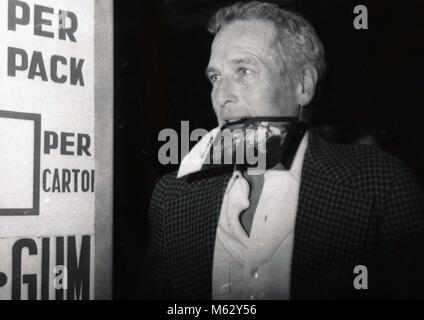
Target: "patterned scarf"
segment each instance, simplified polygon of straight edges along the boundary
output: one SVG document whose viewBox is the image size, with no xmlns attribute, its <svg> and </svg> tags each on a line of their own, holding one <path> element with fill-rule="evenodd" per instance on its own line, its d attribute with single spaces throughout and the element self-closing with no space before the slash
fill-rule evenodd
<svg viewBox="0 0 424 320">
<path fill-rule="evenodd" d="M 289 169 L 307 127 L 305 123 L 300 121 L 297 117 L 251 117 L 234 122 L 224 124 L 210 147 L 208 161 L 206 161 L 201 170 L 205 170 L 225 167 L 242 169 L 254 167 L 258 167 L 258 162 L 263 161 L 262 165 L 267 168 L 276 167 L 282 169 Z"/>
</svg>

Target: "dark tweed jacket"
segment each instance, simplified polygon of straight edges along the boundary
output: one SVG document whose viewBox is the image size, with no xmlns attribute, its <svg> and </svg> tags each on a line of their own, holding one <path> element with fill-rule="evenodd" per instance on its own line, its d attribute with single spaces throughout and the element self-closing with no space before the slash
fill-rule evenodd
<svg viewBox="0 0 424 320">
<path fill-rule="evenodd" d="M 296 222 L 291 274 L 291 298 L 296 299 L 404 298 L 409 297 L 424 298 L 424 193 L 408 169 L 398 160 L 378 149 L 365 146 L 334 144 L 323 139 L 311 131 L 303 165 Z M 224 192 L 231 174 L 226 173 L 196 178 L 177 178 L 175 173 L 163 177 L 157 184 L 153 193 L 149 214 L 150 241 L 147 251 L 143 273 L 142 298 L 210 299 L 212 288 L 212 271 L 215 235 Z M 355 265 L 365 265 L 368 270 L 368 290 L 354 290 L 353 279 L 358 275 L 353 272 Z"/>
</svg>

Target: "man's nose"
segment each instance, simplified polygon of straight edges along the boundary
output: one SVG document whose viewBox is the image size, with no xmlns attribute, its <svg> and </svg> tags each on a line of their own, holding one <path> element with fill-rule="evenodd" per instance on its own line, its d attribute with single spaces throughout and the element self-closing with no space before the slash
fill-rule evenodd
<svg viewBox="0 0 424 320">
<path fill-rule="evenodd" d="M 220 80 L 219 80 L 215 89 L 215 93 L 216 101 L 220 107 L 225 107 L 228 103 L 235 102 L 236 102 L 237 98 L 235 91 L 235 86 L 234 82 L 230 77 L 226 76 L 222 76 Z"/>
</svg>

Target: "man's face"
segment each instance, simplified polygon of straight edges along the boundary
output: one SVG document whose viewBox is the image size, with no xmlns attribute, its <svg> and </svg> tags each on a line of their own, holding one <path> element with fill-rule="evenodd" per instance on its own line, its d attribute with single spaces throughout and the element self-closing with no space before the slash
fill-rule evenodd
<svg viewBox="0 0 424 320">
<path fill-rule="evenodd" d="M 236 120 L 244 117 L 261 116 L 295 116 L 298 112 L 298 108 L 294 89 L 289 85 L 287 70 L 283 70 L 281 50 L 276 44 L 275 37 L 276 31 L 271 22 L 256 20 L 249 21 L 235 21 L 226 26 L 218 32 L 212 44 L 210 60 L 206 73 L 213 86 L 211 95 L 213 107 L 219 123 L 221 125 L 228 121 Z"/>
</svg>

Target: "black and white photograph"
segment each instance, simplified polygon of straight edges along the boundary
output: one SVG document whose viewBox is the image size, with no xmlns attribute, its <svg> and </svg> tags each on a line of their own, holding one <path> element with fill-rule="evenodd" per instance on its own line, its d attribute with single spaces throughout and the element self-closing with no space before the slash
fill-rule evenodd
<svg viewBox="0 0 424 320">
<path fill-rule="evenodd" d="M 424 164 L 423 97 L 424 7 L 419 0 L 360 1 L 354 0 L 282 0 L 258 1 L 214 0 L 0 0 L 0 300 L 137 300 L 159 316 L 200 317 L 234 314 L 249 316 L 261 315 L 261 301 L 326 300 L 424 300 Z"/>
</svg>

